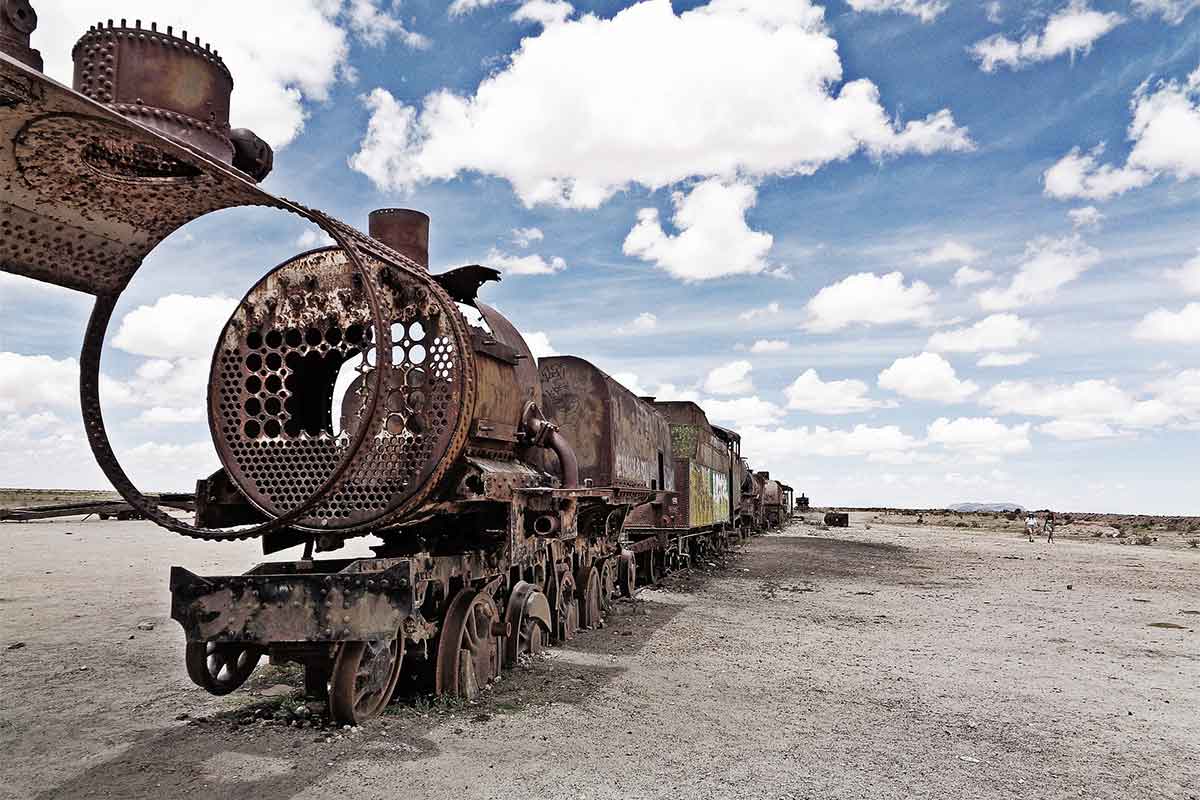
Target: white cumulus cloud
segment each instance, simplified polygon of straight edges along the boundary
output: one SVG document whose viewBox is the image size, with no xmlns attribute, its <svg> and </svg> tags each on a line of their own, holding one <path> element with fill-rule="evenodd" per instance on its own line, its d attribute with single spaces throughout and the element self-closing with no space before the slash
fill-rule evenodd
<svg viewBox="0 0 1200 800">
<path fill-rule="evenodd" d="M 957 287 L 962 288 L 989 282 L 995 279 L 995 273 L 989 270 L 980 270 L 965 264 L 955 272 L 951 282 Z"/>
<path fill-rule="evenodd" d="M 851 275 L 836 283 L 821 289 L 806 306 L 809 318 L 805 326 L 808 331 L 819 333 L 829 333 L 856 323 L 869 325 L 907 322 L 921 324 L 928 324 L 933 318 L 933 304 L 938 295 L 924 282 L 917 280 L 905 286 L 903 273 L 893 272 L 883 275 L 860 273 Z"/>
<path fill-rule="evenodd" d="M 729 426 L 736 430 L 751 426 L 760 426 L 773 424 L 779 421 L 786 413 L 779 406 L 755 395 L 727 400 L 705 399 L 700 404 L 710 421 Z"/>
<path fill-rule="evenodd" d="M 1114 380 L 1090 379 L 1069 384 L 1040 381 L 1003 381 L 990 388 L 980 397 L 979 402 L 997 413 L 1049 418 L 1058 423 L 1043 430 L 1047 434 L 1071 439 L 1091 438 L 1083 435 L 1089 431 L 1102 436 L 1113 435 L 1113 426 L 1123 429 L 1141 429 L 1161 426 L 1200 413 L 1200 405 L 1191 407 L 1171 395 L 1169 386 L 1150 387 L 1149 396 L 1140 397 L 1124 389 Z"/>
<path fill-rule="evenodd" d="M 1036 354 L 1028 352 L 1022 352 L 1018 353 L 990 353 L 983 356 L 977 363 L 977 367 L 994 368 L 1016 366 L 1022 365 L 1031 361 L 1036 358 Z"/>
<path fill-rule="evenodd" d="M 975 43 L 969 50 L 985 72 L 992 72 L 1002 65 L 1016 70 L 1032 63 L 1050 60 L 1068 53 L 1072 58 L 1081 53 L 1086 54 L 1096 41 L 1124 22 L 1125 18 L 1119 13 L 1098 11 L 1091 8 L 1086 0 L 1070 0 L 1067 5 L 1050 16 L 1043 30 L 1028 35 L 1018 42 L 999 33 Z"/>
<path fill-rule="evenodd" d="M 560 355 L 554 348 L 551 343 L 548 334 L 542 331 L 534 331 L 522 335 L 525 341 L 535 359 L 538 359 Z"/>
<path fill-rule="evenodd" d="M 519 22 L 530 22 L 546 26 L 562 23 L 574 13 L 574 7 L 564 0 L 526 0 L 512 15 L 513 20 Z"/>
<path fill-rule="evenodd" d="M 170 293 L 152 304 L 139 306 L 124 316 L 113 339 L 114 346 L 129 353 L 153 358 L 166 359 L 189 357 L 208 360 L 222 329 L 237 306 L 238 300 L 222 295 L 198 296 Z"/>
<path fill-rule="evenodd" d="M 1009 350 L 1031 343 L 1039 338 L 1039 332 L 1027 321 L 1014 314 L 1008 313 L 991 315 L 968 327 L 934 333 L 928 341 L 927 350 L 937 352 L 975 353 L 984 351 Z"/>
<path fill-rule="evenodd" d="M 782 308 L 778 302 L 771 302 L 763 307 L 749 309 L 739 314 L 739 319 L 743 321 L 750 321 L 762 317 L 779 314 Z"/>
<path fill-rule="evenodd" d="M 1185 81 L 1161 81 L 1152 86 L 1148 80 L 1136 90 L 1131 103 L 1132 117 L 1127 136 L 1134 145 L 1124 165 L 1100 164 L 1099 157 L 1105 152 L 1102 145 L 1085 155 L 1076 147 L 1046 171 L 1043 178 L 1045 194 L 1058 199 L 1080 198 L 1105 200 L 1133 189 L 1146 186 L 1165 173 L 1180 182 L 1200 176 L 1200 149 L 1194 145 L 1200 138 L 1200 66 Z"/>
<path fill-rule="evenodd" d="M 721 395 L 740 394 L 749 394 L 754 391 L 750 375 L 752 368 L 750 361 L 739 360 L 715 368 L 709 372 L 704 382 L 703 388 L 709 393 Z"/>
<path fill-rule="evenodd" d="M 740 183 L 727 184 L 713 178 L 698 184 L 687 193 L 677 192 L 672 196 L 675 209 L 673 221 L 679 233 L 672 236 L 663 230 L 657 209 L 649 208 L 640 210 L 637 223 L 624 241 L 623 252 L 655 264 L 673 276 L 688 281 L 706 280 L 730 275 L 759 273 L 768 267 L 766 257 L 773 243 L 771 234 L 750 230 L 744 215 L 756 202 L 757 191 L 751 186 Z"/>
<path fill-rule="evenodd" d="M 615 332 L 622 335 L 633 335 L 646 334 L 654 331 L 657 327 L 658 320 L 655 314 L 647 312 L 643 312 L 628 323 L 617 328 Z"/>
<path fill-rule="evenodd" d="M 760 339 L 755 341 L 749 349 L 751 353 L 758 354 L 762 354 L 775 353 L 787 351 L 790 347 L 789 341 L 782 340 Z"/>
<path fill-rule="evenodd" d="M 485 265 L 510 275 L 545 275 L 557 273 L 565 269 L 567 265 L 564 259 L 556 256 L 548 260 L 538 254 L 531 254 L 522 256 L 507 254 L 492 248 L 483 260 Z"/>
<path fill-rule="evenodd" d="M 930 443 L 939 445 L 951 451 L 969 454 L 980 460 L 993 461 L 1001 457 L 1019 454 L 1031 450 L 1029 434 L 1031 425 L 1027 423 L 1009 426 L 991 417 L 983 418 L 962 417 L 954 419 L 942 418 L 935 419 L 927 428 L 927 438 Z"/>
<path fill-rule="evenodd" d="M 952 264 L 969 265 L 975 263 L 987 254 L 969 245 L 952 240 L 948 240 L 917 259 L 919 264 L 932 266 L 944 264 Z"/>
<path fill-rule="evenodd" d="M 695 177 L 755 180 L 772 175 L 810 174 L 825 164 L 863 151 L 874 157 L 971 149 L 972 141 L 946 108 L 906 123 L 896 122 L 881 105 L 877 87 L 866 78 L 843 83 L 837 44 L 824 27 L 823 10 L 807 1 L 719 0 L 676 14 L 669 0 L 643 0 L 605 19 L 588 13 L 523 39 L 504 67 L 485 78 L 471 95 L 443 89 L 426 96 L 420 109 L 402 105 L 383 88 L 366 96 L 373 119 L 352 165 L 383 189 L 406 190 L 424 182 L 451 179 L 467 171 L 506 179 L 525 204 L 551 203 L 574 208 L 595 208 L 622 188 L 635 184 L 654 190 Z"/>
<path fill-rule="evenodd" d="M 1086 244 L 1078 235 L 1056 239 L 1040 238 L 1027 245 L 1023 260 L 1008 287 L 986 289 L 976 295 L 977 302 L 984 310 L 997 311 L 1017 308 L 1027 305 L 1048 303 L 1053 300 L 1058 289 L 1077 278 L 1101 260 L 1100 251 Z"/>
<path fill-rule="evenodd" d="M 1142 340 L 1167 343 L 1200 343 L 1200 301 L 1186 304 L 1178 313 L 1161 307 L 1146 314 L 1133 330 L 1134 337 Z"/>
<path fill-rule="evenodd" d="M 959 378 L 951 364 L 938 354 L 926 352 L 915 356 L 896 359 L 892 365 L 880 372 L 877 383 L 880 387 L 912 399 L 946 403 L 960 403 L 979 389 L 973 382 Z"/>
<path fill-rule="evenodd" d="M 868 387 L 866 383 L 856 380 L 845 380 L 823 381 L 816 370 L 808 369 L 784 390 L 789 409 L 821 414 L 837 415 L 863 412 L 887 406 L 892 404 L 867 397 Z"/>
<path fill-rule="evenodd" d="M 917 17 L 923 22 L 932 22 L 949 7 L 949 0 L 847 0 L 848 4 L 856 11 L 873 13 L 894 12 L 907 14 Z"/>
</svg>

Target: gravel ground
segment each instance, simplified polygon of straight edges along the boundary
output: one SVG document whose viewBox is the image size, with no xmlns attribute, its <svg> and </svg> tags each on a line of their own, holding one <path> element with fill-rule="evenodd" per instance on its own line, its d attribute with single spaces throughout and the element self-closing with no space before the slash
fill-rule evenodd
<svg viewBox="0 0 1200 800">
<path fill-rule="evenodd" d="M 508 674 L 477 706 L 402 702 L 377 722 L 348 733 L 234 722 L 247 708 L 271 707 L 271 687 L 289 675 L 263 667 L 247 691 L 215 699 L 190 686 L 183 669 L 181 631 L 167 616 L 167 567 L 178 562 L 198 572 L 240 571 L 257 560 L 254 544 L 209 545 L 176 538 L 143 522 L 58 522 L 0 526 L 0 797 L 5 798 L 436 798 L 1182 798 L 1200 799 L 1200 550 L 1139 547 L 1061 534 L 1058 544 L 1029 543 L 1008 533 L 882 524 L 857 514 L 849 530 L 824 531 L 799 523 L 780 535 L 759 537 L 724 563 L 677 575 L 616 608 L 605 626 Z"/>
</svg>

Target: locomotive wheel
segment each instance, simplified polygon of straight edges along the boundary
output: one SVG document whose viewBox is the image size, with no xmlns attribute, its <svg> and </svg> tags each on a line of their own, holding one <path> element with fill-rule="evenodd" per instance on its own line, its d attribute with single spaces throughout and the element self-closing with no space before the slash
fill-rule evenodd
<svg viewBox="0 0 1200 800">
<path fill-rule="evenodd" d="M 635 595 L 637 587 L 637 572 L 636 557 L 634 553 L 629 551 L 625 551 L 620 555 L 618 582 L 622 596 L 631 598 Z"/>
<path fill-rule="evenodd" d="M 403 639 L 369 642 L 343 642 L 338 647 L 329 684 L 329 709 L 334 720 L 340 724 L 358 725 L 380 713 L 389 703 L 400 675 L 404 649 Z"/>
<path fill-rule="evenodd" d="M 188 675 L 194 683 L 214 695 L 226 695 L 240 687 L 248 678 L 255 668 L 263 652 L 259 646 L 238 642 L 188 642 L 185 651 L 185 659 Z"/>
<path fill-rule="evenodd" d="M 609 611 L 617 594 L 615 559 L 607 558 L 599 565 L 600 585 L 600 596 L 601 610 L 605 612 Z"/>
<path fill-rule="evenodd" d="M 553 635 L 555 643 L 563 643 L 573 639 L 579 626 L 579 609 L 577 601 L 578 594 L 575 580 L 568 568 L 562 567 L 558 573 L 557 581 L 553 585 L 555 595 L 549 599 L 553 617 Z"/>
<path fill-rule="evenodd" d="M 548 632 L 551 616 L 549 603 L 545 595 L 532 584 L 520 580 L 510 594 L 505 617 L 509 634 L 505 641 L 505 665 L 510 667 L 515 665 L 521 653 L 537 654 L 542 651 L 543 635 Z"/>
<path fill-rule="evenodd" d="M 645 564 L 645 569 L 646 585 L 650 586 L 654 586 L 658 584 L 661 578 L 661 565 L 662 555 L 653 550 L 646 551 Z"/>
<path fill-rule="evenodd" d="M 472 699 L 477 697 L 481 688 L 500 674 L 501 650 L 499 639 L 493 631 L 493 625 L 499 621 L 499 613 L 490 595 L 471 589 L 463 589 L 455 597 L 446 613 L 438 643 L 435 691 L 437 695 L 449 695 Z"/>
<path fill-rule="evenodd" d="M 602 625 L 602 618 L 601 601 L 602 587 L 600 575 L 598 569 L 593 566 L 581 568 L 576 577 L 576 584 L 579 589 L 578 596 L 578 614 L 580 627 L 584 629 L 596 629 Z"/>
</svg>

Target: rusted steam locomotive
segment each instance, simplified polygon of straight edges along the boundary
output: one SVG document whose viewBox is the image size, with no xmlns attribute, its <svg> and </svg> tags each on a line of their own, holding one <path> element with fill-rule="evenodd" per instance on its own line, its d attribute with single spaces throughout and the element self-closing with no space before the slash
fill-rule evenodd
<svg viewBox="0 0 1200 800">
<path fill-rule="evenodd" d="M 416 211 L 385 209 L 370 214 L 368 234 L 256 187 L 274 163 L 270 148 L 251 132 L 229 127 L 232 80 L 217 51 L 172 30 L 123 21 L 92 27 L 74 47 L 74 88 L 47 79 L 29 39 L 37 18 L 25 0 L 4 0 L 0 13 L 0 269 L 92 294 L 96 299 L 80 357 L 80 392 L 89 443 L 109 481 L 138 512 L 170 531 L 215 542 L 260 537 L 266 554 L 302 545 L 301 559 L 261 564 L 241 576 L 200 576 L 178 566 L 171 572 L 172 615 L 186 631 L 188 675 L 215 695 L 234 691 L 262 658 L 304 664 L 307 693 L 327 697 L 335 719 L 354 724 L 381 712 L 404 674 L 443 694 L 471 696 L 521 654 L 598 625 L 611 600 L 666 570 L 780 520 L 770 487 L 742 458 L 737 433 L 710 425 L 698 405 L 638 398 L 581 358 L 536 360 L 516 328 L 475 296 L 498 272 L 474 265 L 432 276 L 427 265 L 428 218 Z M 336 244 L 296 255 L 268 271 L 245 295 L 216 342 L 209 381 L 208 418 L 222 470 L 198 483 L 195 524 L 170 514 L 131 484 L 109 444 L 99 400 L 101 347 L 117 300 L 150 251 L 174 230 L 212 211 L 261 205 L 290 212 L 320 227 Z M 379 538 L 373 559 L 314 558 L 365 534 Z"/>
</svg>

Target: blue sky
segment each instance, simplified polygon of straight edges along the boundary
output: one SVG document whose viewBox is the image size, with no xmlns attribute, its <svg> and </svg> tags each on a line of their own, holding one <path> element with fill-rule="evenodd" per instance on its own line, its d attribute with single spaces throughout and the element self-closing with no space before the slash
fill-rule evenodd
<svg viewBox="0 0 1200 800">
<path fill-rule="evenodd" d="M 969 500 L 1003 500 L 1056 508 L 1200 514 L 1200 361 L 1200 3 L 1189 0 L 993 3 L 922 0 L 642 2 L 433 0 L 209 4 L 140 1 L 121 13 L 189 27 L 221 49 L 235 75 L 234 124 L 253 127 L 276 143 L 276 168 L 265 187 L 364 227 L 368 210 L 394 204 L 429 212 L 434 270 L 483 261 L 507 273 L 484 291 L 540 349 L 582 355 L 641 392 L 697 399 L 716 420 L 743 430 L 746 454 L 822 504 L 926 506 Z M 199 220 L 157 249 L 123 299 L 104 366 L 114 440 L 145 488 L 184 487 L 213 462 L 201 410 L 206 355 L 230 306 L 262 272 L 317 239 L 296 221 L 261 211 L 234 211 Z M 0 416 L 6 417 L 0 485 L 99 486 L 78 426 L 72 372 L 88 298 L 0 274 Z M 73 38 L 106 11 L 101 2 L 42 3 L 36 39 L 52 75 L 64 77 Z"/>
</svg>

